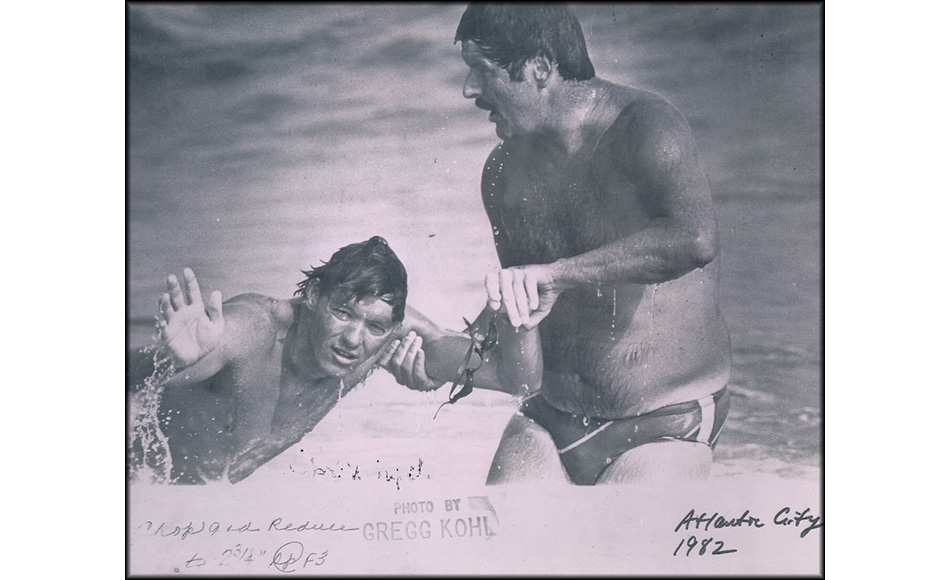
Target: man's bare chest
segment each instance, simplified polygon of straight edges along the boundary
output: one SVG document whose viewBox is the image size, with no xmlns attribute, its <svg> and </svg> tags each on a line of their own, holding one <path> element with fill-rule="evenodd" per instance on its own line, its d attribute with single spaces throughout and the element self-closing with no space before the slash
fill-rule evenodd
<svg viewBox="0 0 950 580">
<path fill-rule="evenodd" d="M 632 182 L 611 170 L 608 164 L 588 154 L 577 158 L 556 162 L 536 163 L 529 158 L 522 162 L 513 162 L 498 182 L 495 224 L 506 238 L 519 261 L 542 263 L 583 253 L 628 234 L 645 222 L 645 215 L 637 200 L 637 192 Z"/>
</svg>

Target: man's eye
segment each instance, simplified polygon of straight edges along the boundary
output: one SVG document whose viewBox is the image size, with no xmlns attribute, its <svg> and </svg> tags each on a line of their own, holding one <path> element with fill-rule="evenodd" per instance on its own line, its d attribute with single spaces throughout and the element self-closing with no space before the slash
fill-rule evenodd
<svg viewBox="0 0 950 580">
<path fill-rule="evenodd" d="M 369 328 L 370 333 L 376 336 L 380 336 L 386 333 L 387 329 L 383 327 L 376 325 L 371 325 L 367 328 Z"/>
<path fill-rule="evenodd" d="M 335 309 L 333 312 L 336 317 L 342 320 L 349 320 L 351 316 L 350 316 L 349 312 L 345 311 L 346 310 Z"/>
</svg>

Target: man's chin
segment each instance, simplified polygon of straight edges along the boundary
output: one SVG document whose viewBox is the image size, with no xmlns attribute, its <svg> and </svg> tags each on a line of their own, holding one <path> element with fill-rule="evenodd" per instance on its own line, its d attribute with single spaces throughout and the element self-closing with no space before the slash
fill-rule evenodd
<svg viewBox="0 0 950 580">
<path fill-rule="evenodd" d="M 349 363 L 344 363 L 335 356 L 331 356 L 330 359 L 321 364 L 321 369 L 329 378 L 343 378 L 354 370 L 358 365 L 360 361 L 359 360 Z"/>
</svg>

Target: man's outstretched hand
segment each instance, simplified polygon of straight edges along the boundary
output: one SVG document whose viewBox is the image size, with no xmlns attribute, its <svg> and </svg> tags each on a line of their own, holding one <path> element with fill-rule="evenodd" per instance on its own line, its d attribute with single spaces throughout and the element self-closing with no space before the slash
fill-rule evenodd
<svg viewBox="0 0 950 580">
<path fill-rule="evenodd" d="M 210 294 L 207 309 L 201 295 L 199 286 L 194 273 L 190 268 L 185 268 L 183 274 L 185 285 L 184 291 L 174 274 L 168 276 L 166 292 L 162 296 L 160 304 L 160 317 L 158 323 L 161 343 L 166 352 L 180 369 L 193 364 L 215 349 L 223 338 L 224 320 L 222 312 L 222 294 L 216 290 Z"/>
</svg>

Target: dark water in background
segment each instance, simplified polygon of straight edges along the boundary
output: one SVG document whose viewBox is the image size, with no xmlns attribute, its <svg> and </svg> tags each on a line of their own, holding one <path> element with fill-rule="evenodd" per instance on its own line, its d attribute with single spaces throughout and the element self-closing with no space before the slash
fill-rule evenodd
<svg viewBox="0 0 950 580">
<path fill-rule="evenodd" d="M 128 101 L 128 308 L 131 346 L 146 344 L 165 274 L 193 266 L 206 292 L 217 287 L 226 297 L 245 291 L 288 297 L 303 270 L 346 244 L 377 234 L 386 237 L 405 263 L 410 276 L 410 302 L 443 325 L 457 327 L 482 306 L 481 277 L 497 263 L 478 191 L 481 166 L 497 139 L 486 115 L 460 96 L 466 70 L 452 41 L 463 5 L 216 5 L 159 4 L 129 6 Z M 777 472 L 817 466 L 820 460 L 821 323 L 821 7 L 816 5 L 581 5 L 576 6 L 599 77 L 658 91 L 679 107 L 692 125 L 717 204 L 723 266 L 722 307 L 730 327 L 734 354 L 732 416 L 716 457 L 749 462 Z"/>
</svg>

